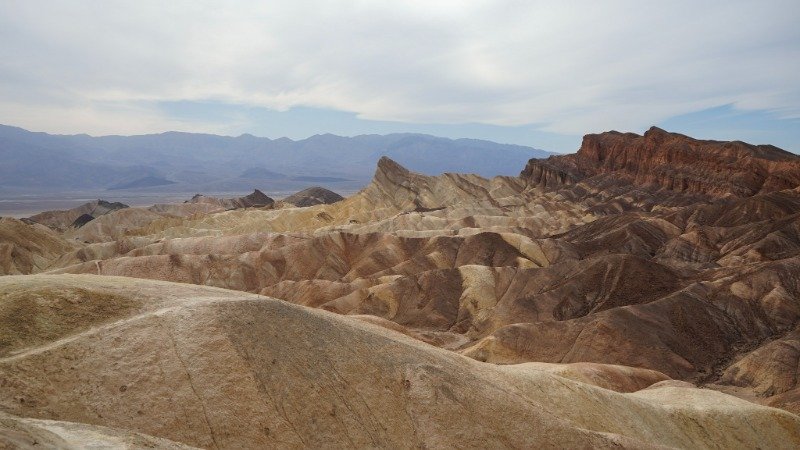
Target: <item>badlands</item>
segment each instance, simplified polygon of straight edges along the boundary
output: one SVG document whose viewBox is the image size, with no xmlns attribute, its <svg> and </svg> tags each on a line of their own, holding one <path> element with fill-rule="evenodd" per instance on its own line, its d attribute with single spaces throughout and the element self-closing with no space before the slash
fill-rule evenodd
<svg viewBox="0 0 800 450">
<path fill-rule="evenodd" d="M 372 183 L 347 199 L 315 188 L 278 202 L 259 191 L 238 199 L 195 198 L 184 203 L 138 208 L 97 201 L 75 210 L 43 213 L 24 220 L 0 218 L 0 326 L 0 448 L 315 448 L 324 447 L 453 448 L 799 448 L 800 436 L 800 157 L 774 147 L 701 140 L 652 128 L 643 135 L 612 132 L 586 136 L 578 153 L 530 161 L 518 177 L 484 178 L 467 174 L 419 175 L 386 158 L 380 159 Z"/>
</svg>

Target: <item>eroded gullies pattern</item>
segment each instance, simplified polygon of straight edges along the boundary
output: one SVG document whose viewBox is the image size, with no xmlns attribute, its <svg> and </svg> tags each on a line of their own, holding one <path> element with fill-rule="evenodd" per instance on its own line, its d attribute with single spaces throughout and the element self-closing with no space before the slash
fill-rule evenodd
<svg viewBox="0 0 800 450">
<path fill-rule="evenodd" d="M 634 392 L 655 383 L 656 390 L 639 392 L 635 398 L 669 397 L 683 380 L 798 413 L 796 334 L 800 308 L 800 159 L 773 147 L 697 140 L 652 128 L 644 136 L 614 133 L 587 136 L 578 154 L 531 161 L 518 177 L 486 179 L 473 175 L 449 174 L 433 177 L 416 174 L 385 158 L 379 162 L 372 184 L 342 201 L 322 192 L 306 192 L 297 203 L 323 201 L 304 208 L 283 200 L 257 207 L 205 198 L 183 204 L 113 210 L 62 234 L 39 225 L 2 218 L 1 266 L 5 274 L 51 272 L 115 275 L 197 284 L 262 294 L 343 315 L 446 349 L 434 353 L 461 361 L 456 353 L 492 363 L 533 363 L 504 368 L 504 377 L 546 373 L 623 392 Z M 142 314 L 141 306 L 105 308 L 102 302 L 68 303 L 77 290 L 54 295 L 55 310 L 72 311 L 75 324 L 35 303 L 42 327 L 9 332 L 9 349 L 82 333 Z M 408 393 L 406 432 L 426 435 L 425 443 L 447 432 L 421 418 L 433 413 L 427 399 L 478 395 L 435 388 L 438 379 L 456 375 L 404 368 L 399 387 L 385 386 L 390 397 Z M 348 435 L 352 444 L 375 445 L 389 442 L 383 423 L 365 422 L 367 407 L 349 400 L 327 411 L 337 422 L 316 424 L 331 435 Z M 320 415 L 281 410 L 254 426 L 288 445 L 313 444 L 299 425 Z M 256 328 L 235 339 L 218 337 L 249 366 Z M 225 434 L 199 422 L 209 440 L 193 442 L 163 432 L 170 426 L 135 430 L 196 445 L 211 446 Z M 254 390 L 274 399 L 291 394 L 266 388 L 275 379 L 242 371 L 238 378 L 252 380 Z M 669 436 L 683 427 L 699 430 L 689 407 L 676 416 L 687 422 L 672 429 L 643 426 L 654 436 Z M 184 360 L 171 359 L 168 365 L 179 380 L 216 376 L 199 372 L 192 378 Z M 328 374 L 317 392 L 335 391 L 346 400 L 355 393 L 338 391 L 342 375 Z M 607 424 L 596 430 L 625 435 L 619 442 L 635 446 L 651 439 L 627 434 Z M 283 377 L 300 377 L 310 369 L 304 365 L 279 369 Z M 210 424 L 214 414 L 195 403 L 184 414 L 200 414 Z M 19 298 L 6 297 L 10 320 L 22 305 Z M 286 345 L 280 333 L 258 337 L 276 346 Z M 299 334 L 291 352 L 317 341 Z M 678 397 L 700 401 L 694 389 L 680 391 Z M 222 336 L 215 319 L 209 319 L 207 333 Z M 561 403 L 549 410 L 556 418 L 568 415 Z M 201 397 L 193 380 L 182 395 Z M 89 414 L 73 420 L 107 424 Z M 180 337 L 169 354 L 184 355 Z M 728 405 L 728 396 L 701 398 Z M 281 364 L 284 354 L 258 362 Z M 531 441 L 503 441 L 505 445 L 531 445 Z M 733 411 L 751 404 L 733 402 Z M 789 421 L 786 429 L 797 435 L 797 428 Z M 26 333 L 39 341 L 14 338 Z M 664 438 L 664 445 L 686 445 Z M 358 402 L 372 402 L 363 392 Z M 533 414 L 520 404 L 520 414 Z M 342 417 L 343 408 L 355 416 Z"/>
<path fill-rule="evenodd" d="M 553 365 L 529 364 L 506 366 L 482 363 L 361 320 L 251 294 L 193 285 L 92 275 L 37 275 L 0 277 L 0 298 L 22 286 L 36 292 L 97 291 L 125 299 L 135 306 L 127 316 L 108 323 L 105 311 L 96 311 L 95 326 L 36 341 L 13 356 L 0 358 L 0 408 L 11 416 L 0 416 L 0 436 L 20 440 L 19 431 L 80 447 L 90 442 L 158 446 L 174 445 L 157 439 L 204 448 L 277 447 L 388 447 L 395 448 L 496 447 L 591 448 L 694 447 L 748 447 L 793 448 L 800 444 L 798 416 L 709 390 L 671 384 L 664 375 L 648 370 L 598 364 Z"/>
</svg>

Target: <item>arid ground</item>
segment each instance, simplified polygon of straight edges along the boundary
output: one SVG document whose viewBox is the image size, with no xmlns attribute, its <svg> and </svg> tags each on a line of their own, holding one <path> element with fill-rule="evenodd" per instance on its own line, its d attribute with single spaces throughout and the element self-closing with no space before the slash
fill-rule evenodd
<svg viewBox="0 0 800 450">
<path fill-rule="evenodd" d="M 531 160 L 519 175 L 488 179 L 468 174 L 419 175 L 384 157 L 368 187 L 343 199 L 320 187 L 277 201 L 261 192 L 234 198 L 196 196 L 184 202 L 138 207 L 95 201 L 70 210 L 50 211 L 24 219 L 0 217 L 0 295 L 0 447 L 258 448 L 335 447 L 451 448 L 799 448 L 800 439 L 800 157 L 771 146 L 700 140 L 654 128 L 642 135 L 612 132 L 586 136 L 578 153 Z"/>
</svg>

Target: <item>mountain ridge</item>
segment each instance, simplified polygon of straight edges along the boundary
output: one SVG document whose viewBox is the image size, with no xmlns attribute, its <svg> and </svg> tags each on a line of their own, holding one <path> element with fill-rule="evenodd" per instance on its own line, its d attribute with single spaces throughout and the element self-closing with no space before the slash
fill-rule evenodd
<svg viewBox="0 0 800 450">
<path fill-rule="evenodd" d="M 271 190 L 297 190 L 307 187 L 303 182 L 315 180 L 334 190 L 354 190 L 367 182 L 376 161 L 384 154 L 399 159 L 414 169 L 425 173 L 458 172 L 479 172 L 486 176 L 512 174 L 531 157 L 551 154 L 534 148 L 479 140 L 441 138 L 429 135 L 406 133 L 344 137 L 330 134 L 313 136 L 300 140 L 263 138 L 243 135 L 236 137 L 177 132 L 130 136 L 53 135 L 0 125 L 0 183 L 0 187 L 34 190 L 53 189 L 104 189 L 150 177 L 178 181 L 175 185 L 154 187 L 166 192 L 241 191 L 251 189 L 254 181 L 263 182 L 261 188 Z M 11 156 L 27 154 L 23 161 Z M 261 174 L 254 167 L 262 168 Z"/>
</svg>

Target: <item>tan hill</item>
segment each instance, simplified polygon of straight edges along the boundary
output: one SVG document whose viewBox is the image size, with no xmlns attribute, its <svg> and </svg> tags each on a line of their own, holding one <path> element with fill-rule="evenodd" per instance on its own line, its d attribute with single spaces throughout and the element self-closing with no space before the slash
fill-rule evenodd
<svg viewBox="0 0 800 450">
<path fill-rule="evenodd" d="M 100 426 L 69 422 L 25 418 L 21 418 L 0 412 L 0 448 L 7 449 L 30 450 L 46 449 L 77 450 L 89 448 L 107 448 L 138 449 L 153 448 L 173 450 L 193 449 L 193 447 L 163 439 L 129 431 Z"/>
<path fill-rule="evenodd" d="M 217 204 L 200 202 L 201 203 L 159 204 L 147 208 L 135 207 L 118 210 L 102 216 L 77 229 L 68 230 L 64 233 L 65 237 L 86 243 L 110 242 L 124 239 L 133 232 L 152 223 L 159 221 L 170 223 L 179 223 L 185 220 L 202 216 L 212 213 L 223 211 L 225 208 Z"/>
<path fill-rule="evenodd" d="M 202 448 L 307 447 L 390 447 L 394 448 L 507 447 L 547 448 L 744 447 L 794 448 L 800 444 L 800 417 L 712 391 L 660 382 L 629 394 L 594 386 L 590 373 L 620 374 L 629 369 L 614 367 L 499 366 L 478 362 L 356 319 L 294 305 L 264 297 L 204 287 L 123 278 L 42 275 L 0 278 L 0 318 L 5 326 L 21 326 L 7 308 L 9 300 L 37 307 L 47 302 L 68 302 L 70 310 L 35 309 L 53 326 L 14 334 L 21 338 L 11 347 L 5 346 L 0 357 L 0 408 L 25 420 L 26 432 L 34 426 L 67 434 L 100 433 L 118 438 L 118 430 L 154 445 L 162 445 L 155 437 Z M 641 374 L 642 386 L 664 378 Z M 110 297 L 124 309 L 106 309 Z M 77 329 L 69 323 L 77 315 L 84 319 Z M 81 424 L 66 427 L 43 419 Z"/>
<path fill-rule="evenodd" d="M 52 230 L 42 225 L 5 217 L 0 217 L 0 275 L 17 274 L 28 274 L 42 271 L 50 268 L 58 258 L 76 249 L 77 246 L 69 242 Z"/>
<path fill-rule="evenodd" d="M 372 183 L 356 194 L 337 203 L 299 209 L 277 210 L 239 210 L 205 216 L 179 224 L 171 222 L 160 222 L 139 230 L 136 234 L 163 238 L 226 234 L 245 234 L 259 231 L 284 232 L 310 232 L 325 233 L 329 231 L 372 232 L 391 232 L 410 236 L 435 235 L 472 234 L 483 231 L 514 231 L 535 235 L 547 235 L 555 231 L 563 231 L 573 224 L 592 220 L 582 207 L 563 202 L 553 193 L 524 193 L 523 179 L 511 177 L 482 178 L 476 175 L 446 174 L 439 176 L 425 176 L 411 172 L 386 157 L 379 161 Z"/>
<path fill-rule="evenodd" d="M 30 221 L 37 222 L 59 231 L 63 231 L 71 227 L 78 228 L 98 217 L 120 209 L 128 208 L 128 206 L 119 202 L 110 202 L 102 200 L 96 200 L 68 210 L 52 211 L 44 212 L 33 216 L 29 218 Z"/>
</svg>

